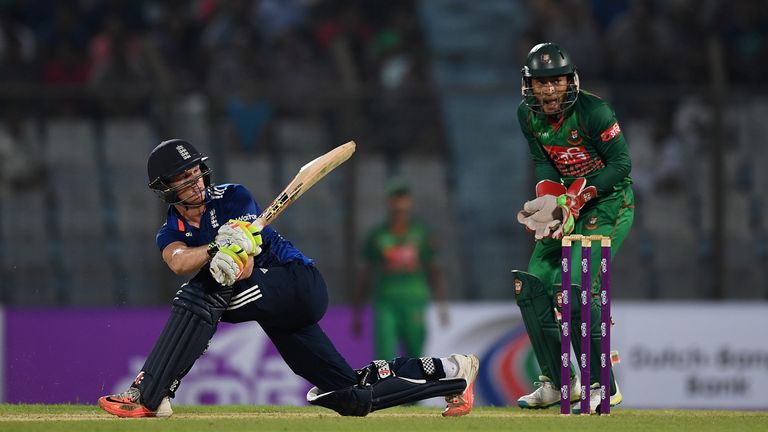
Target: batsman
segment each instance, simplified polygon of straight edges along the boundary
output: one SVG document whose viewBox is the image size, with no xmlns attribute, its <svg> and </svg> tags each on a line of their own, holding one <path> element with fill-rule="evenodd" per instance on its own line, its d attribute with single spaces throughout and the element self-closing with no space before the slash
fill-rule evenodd
<svg viewBox="0 0 768 432">
<path fill-rule="evenodd" d="M 606 101 L 580 87 L 576 68 L 565 50 L 553 43 L 540 43 L 530 50 L 522 70 L 522 99 L 517 112 L 520 127 L 527 141 L 534 168 L 536 183 L 534 199 L 525 203 L 517 218 L 535 236 L 535 244 L 527 271 L 514 271 L 516 301 L 518 305 L 541 372 L 535 391 L 518 399 L 520 408 L 545 408 L 560 402 L 560 334 L 557 315 L 561 283 L 561 237 L 574 234 L 609 236 L 612 241 L 612 259 L 628 235 L 634 219 L 634 198 L 630 178 L 631 161 L 626 142 L 613 110 Z M 599 359 L 600 313 L 598 293 L 600 289 L 599 266 L 592 266 L 591 283 L 591 357 Z M 591 411 L 595 411 L 599 403 L 599 362 L 591 362 L 590 403 Z M 571 402 L 579 401 L 581 386 L 572 369 Z M 611 373 L 611 405 L 619 404 L 623 398 Z M 574 290 L 580 289 L 580 272 L 574 270 L 572 284 Z M 572 342 L 577 355 L 582 351 L 576 332 L 572 332 Z M 573 319 L 580 321 L 578 302 L 571 302 Z M 581 248 L 573 248 L 573 263 L 581 262 Z M 600 248 L 594 248 L 592 262 L 600 262 Z"/>
<path fill-rule="evenodd" d="M 174 139 L 161 142 L 150 154 L 147 165 L 149 186 L 168 206 L 166 218 L 155 238 L 164 261 L 174 273 L 194 275 L 176 293 L 171 303 L 170 315 L 136 379 L 125 392 L 101 397 L 97 403 L 102 409 L 118 417 L 169 417 L 173 413 L 171 402 L 183 378 L 206 349 L 220 322 L 237 323 L 257 321 L 292 370 L 314 385 L 307 395 L 308 403 L 325 407 L 347 416 L 364 416 L 373 411 L 437 396 L 445 397 L 447 404 L 442 415 L 448 417 L 464 416 L 471 411 L 474 399 L 473 389 L 480 361 L 475 355 L 454 354 L 446 357 L 397 358 L 392 360 L 375 360 L 360 369 L 353 369 L 341 355 L 318 323 L 328 308 L 328 294 L 324 279 L 314 262 L 270 225 L 262 226 L 258 217 L 262 212 L 248 189 L 236 183 L 213 184 L 206 157 L 185 140 Z"/>
</svg>

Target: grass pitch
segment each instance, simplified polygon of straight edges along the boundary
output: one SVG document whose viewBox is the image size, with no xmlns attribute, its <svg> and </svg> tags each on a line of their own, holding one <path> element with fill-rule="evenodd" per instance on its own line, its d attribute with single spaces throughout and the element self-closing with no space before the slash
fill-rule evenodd
<svg viewBox="0 0 768 432">
<path fill-rule="evenodd" d="M 441 418 L 439 409 L 422 407 L 401 407 L 375 412 L 364 418 L 342 417 L 331 411 L 317 407 L 237 406 L 174 406 L 174 416 L 164 419 L 120 419 L 109 415 L 92 405 L 0 405 L 0 432 L 19 431 L 139 431 L 144 432 L 163 431 L 184 432 L 199 431 L 234 432 L 257 431 L 344 431 L 367 432 L 390 431 L 500 431 L 504 430 L 525 431 L 643 431 L 747 431 L 766 430 L 768 423 L 768 412 L 748 411 L 680 410 L 636 410 L 616 408 L 611 416 L 560 416 L 557 408 L 535 411 L 519 409 L 515 407 L 503 408 L 477 407 L 469 416 L 458 418 Z"/>
</svg>

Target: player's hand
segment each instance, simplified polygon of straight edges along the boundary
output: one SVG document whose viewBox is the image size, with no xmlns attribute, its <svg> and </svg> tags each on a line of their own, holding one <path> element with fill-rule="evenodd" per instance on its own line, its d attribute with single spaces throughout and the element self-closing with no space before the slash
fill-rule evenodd
<svg viewBox="0 0 768 432">
<path fill-rule="evenodd" d="M 260 254 L 262 242 L 261 231 L 264 227 L 259 224 L 236 220 L 231 220 L 219 228 L 215 241 L 216 244 L 223 246 L 236 244 L 250 256 L 256 256 Z"/>
<path fill-rule="evenodd" d="M 534 233 L 536 240 L 540 240 L 551 236 L 553 232 L 561 226 L 562 211 L 557 203 L 557 197 L 550 195 L 545 195 L 525 203 L 522 210 L 518 213 L 517 218 L 518 222 L 524 225 L 529 231 Z"/>
<path fill-rule="evenodd" d="M 247 253 L 237 245 L 234 244 L 226 246 L 218 246 L 218 249 L 212 258 L 209 266 L 211 274 L 216 281 L 224 286 L 231 286 L 239 279 L 245 268 L 249 258 Z"/>
</svg>

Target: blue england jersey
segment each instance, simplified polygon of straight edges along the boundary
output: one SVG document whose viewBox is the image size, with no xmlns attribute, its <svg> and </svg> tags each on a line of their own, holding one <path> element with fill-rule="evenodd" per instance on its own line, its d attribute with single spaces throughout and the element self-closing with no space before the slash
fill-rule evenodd
<svg viewBox="0 0 768 432">
<path fill-rule="evenodd" d="M 171 243 L 177 241 L 182 242 L 191 247 L 206 245 L 214 240 L 219 227 L 231 219 L 253 222 L 262 211 L 250 193 L 244 186 L 237 184 L 223 184 L 214 186 L 209 197 L 210 201 L 206 206 L 206 210 L 201 219 L 199 228 L 189 225 L 179 214 L 173 205 L 169 207 L 166 221 L 157 233 L 156 242 L 161 251 Z M 262 230 L 263 252 L 256 258 L 255 267 L 265 268 L 299 260 L 309 265 L 313 265 L 313 260 L 305 256 L 289 241 L 285 239 L 269 225 Z"/>
</svg>

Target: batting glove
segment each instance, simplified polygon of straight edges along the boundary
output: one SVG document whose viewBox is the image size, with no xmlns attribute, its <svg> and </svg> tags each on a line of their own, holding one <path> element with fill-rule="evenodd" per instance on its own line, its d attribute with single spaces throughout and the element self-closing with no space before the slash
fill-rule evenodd
<svg viewBox="0 0 768 432">
<path fill-rule="evenodd" d="M 263 226 L 257 223 L 252 223 L 244 221 L 232 219 L 219 228 L 215 241 L 216 244 L 224 246 L 231 245 L 237 245 L 250 256 L 258 256 L 261 252 L 262 239 L 261 232 Z"/>
<path fill-rule="evenodd" d="M 209 246 L 209 253 L 215 250 L 212 257 L 209 267 L 211 273 L 214 279 L 223 286 L 231 286 L 238 280 L 244 269 L 248 259 L 248 254 L 239 246 L 235 244 L 224 246 L 219 246 L 212 244 L 214 246 Z"/>
</svg>

